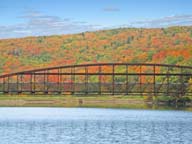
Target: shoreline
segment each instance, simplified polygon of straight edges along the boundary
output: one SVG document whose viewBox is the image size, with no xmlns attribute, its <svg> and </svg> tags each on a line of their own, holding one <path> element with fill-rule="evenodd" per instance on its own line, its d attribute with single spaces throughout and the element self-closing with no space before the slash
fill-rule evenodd
<svg viewBox="0 0 192 144">
<path fill-rule="evenodd" d="M 154 102 L 154 100 L 150 100 L 148 99 L 144 96 L 122 96 L 124 95 L 116 96 L 107 95 L 103 96 L 91 95 L 90 96 L 76 95 L 0 95 L 0 107 L 71 107 L 102 108 L 115 108 L 136 109 L 154 109 L 161 110 L 165 109 L 169 110 L 185 110 L 192 111 L 192 102 L 186 104 L 186 106 L 177 106 L 173 105 L 171 106 L 166 103 L 161 101 L 157 102 Z"/>
</svg>

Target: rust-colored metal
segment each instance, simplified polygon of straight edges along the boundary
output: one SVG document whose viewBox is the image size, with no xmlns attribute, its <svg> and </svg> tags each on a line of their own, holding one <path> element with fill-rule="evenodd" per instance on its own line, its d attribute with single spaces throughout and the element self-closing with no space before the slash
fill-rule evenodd
<svg viewBox="0 0 192 144">
<path fill-rule="evenodd" d="M 96 63 L 94 64 L 70 65 L 62 66 L 31 70 L 8 74 L 2 75 L 0 77 L 0 93 L 9 93 L 14 94 L 14 93 L 37 94 L 102 94 L 122 94 L 129 95 L 127 94 L 147 95 L 151 95 L 155 96 L 164 95 L 175 96 L 192 95 L 192 84 L 188 82 L 192 77 L 192 67 L 190 66 L 169 65 L 165 64 L 157 64 L 135 63 Z"/>
</svg>

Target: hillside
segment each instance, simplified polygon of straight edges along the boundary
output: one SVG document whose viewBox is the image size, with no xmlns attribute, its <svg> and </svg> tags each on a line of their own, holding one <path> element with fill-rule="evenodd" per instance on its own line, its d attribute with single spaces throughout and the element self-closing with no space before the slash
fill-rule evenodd
<svg viewBox="0 0 192 144">
<path fill-rule="evenodd" d="M 108 62 L 123 62 L 134 63 L 138 62 L 147 63 L 160 63 L 184 65 L 192 65 L 192 26 L 188 27 L 175 27 L 156 29 L 127 28 L 123 28 L 108 30 L 92 32 L 87 32 L 78 34 L 70 35 L 59 35 L 49 36 L 31 37 L 12 39 L 5 39 L 0 40 L 0 74 L 8 73 L 30 69 L 54 66 L 60 65 L 79 64 L 85 63 Z"/>
</svg>

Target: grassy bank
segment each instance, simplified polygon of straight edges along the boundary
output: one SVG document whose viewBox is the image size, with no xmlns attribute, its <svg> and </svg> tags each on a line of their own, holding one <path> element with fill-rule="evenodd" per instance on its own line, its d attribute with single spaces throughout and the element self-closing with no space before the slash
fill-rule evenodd
<svg viewBox="0 0 192 144">
<path fill-rule="evenodd" d="M 90 96 L 62 95 L 0 95 L 0 106 L 39 106 L 58 107 L 97 107 L 116 108 L 130 108 L 128 107 L 135 108 L 145 108 L 146 104 L 143 99 L 143 97 L 138 96 L 134 97 L 128 96 Z"/>
<path fill-rule="evenodd" d="M 92 107 L 113 108 L 121 108 L 142 109 L 172 109 L 176 108 L 173 106 L 169 106 L 165 104 L 162 104 L 162 99 L 164 98 L 158 98 L 161 99 L 161 103 L 156 103 L 152 100 L 147 98 L 144 96 L 115 96 L 105 95 L 101 96 L 96 96 L 89 95 L 91 96 L 71 95 L 0 95 L 0 106 L 5 107 L 57 107 Z M 190 109 L 192 110 L 189 105 L 189 107 L 185 108 L 186 109 Z"/>
</svg>

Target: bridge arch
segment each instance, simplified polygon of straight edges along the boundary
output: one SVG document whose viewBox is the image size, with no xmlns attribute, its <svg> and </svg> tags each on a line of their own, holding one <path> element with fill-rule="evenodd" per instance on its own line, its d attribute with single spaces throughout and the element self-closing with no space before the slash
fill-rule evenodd
<svg viewBox="0 0 192 144">
<path fill-rule="evenodd" d="M 112 94 L 141 95 L 156 95 L 154 96 L 163 95 L 175 96 L 180 95 L 188 95 L 192 94 L 192 67 L 190 66 L 169 65 L 165 64 L 157 64 L 135 63 L 94 63 L 96 64 L 91 64 L 71 65 L 52 67 L 25 71 L 14 73 L 2 75 L 0 77 L 0 93 L 14 93 L 37 94 Z"/>
</svg>

